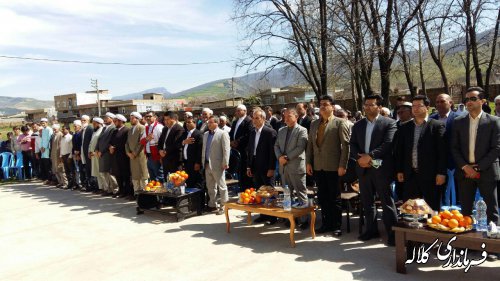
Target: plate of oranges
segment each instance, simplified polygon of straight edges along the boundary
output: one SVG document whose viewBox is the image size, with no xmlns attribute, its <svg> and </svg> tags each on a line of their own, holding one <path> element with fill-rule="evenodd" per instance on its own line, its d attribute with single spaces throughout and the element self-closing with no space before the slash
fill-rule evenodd
<svg viewBox="0 0 500 281">
<path fill-rule="evenodd" d="M 461 214 L 459 210 L 452 210 L 450 211 L 446 210 L 440 212 L 438 214 L 427 220 L 427 226 L 433 229 L 440 231 L 452 233 L 463 233 L 471 231 L 473 228 L 473 219 L 469 216 L 465 216 Z"/>
</svg>

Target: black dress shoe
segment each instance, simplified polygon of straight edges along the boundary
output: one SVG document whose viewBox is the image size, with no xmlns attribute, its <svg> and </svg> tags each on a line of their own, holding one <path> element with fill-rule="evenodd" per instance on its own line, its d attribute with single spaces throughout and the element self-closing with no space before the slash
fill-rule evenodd
<svg viewBox="0 0 500 281">
<path fill-rule="evenodd" d="M 205 212 L 213 212 L 217 210 L 217 208 L 215 207 L 206 207 L 205 210 Z"/>
<path fill-rule="evenodd" d="M 333 228 L 322 226 L 319 228 L 315 229 L 315 233 L 320 234 L 326 233 L 334 230 L 333 229 Z"/>
<path fill-rule="evenodd" d="M 362 241 L 367 241 L 375 238 L 379 238 L 380 236 L 381 235 L 377 232 L 375 233 L 364 233 L 357 238 Z"/>
<path fill-rule="evenodd" d="M 334 230 L 332 234 L 334 237 L 338 237 L 342 236 L 342 231 L 339 229 L 335 230 Z"/>
<path fill-rule="evenodd" d="M 310 222 L 301 222 L 303 223 L 299 223 L 298 227 L 300 228 L 298 229 L 304 230 L 308 229 L 310 224 L 308 223 Z"/>
<path fill-rule="evenodd" d="M 275 217 L 268 217 L 266 223 L 268 225 L 272 225 L 276 224 L 277 220 L 277 218 Z"/>
<path fill-rule="evenodd" d="M 262 223 L 266 221 L 267 220 L 266 217 L 265 217 L 261 215 L 253 221 L 255 222 L 253 223 Z"/>
<path fill-rule="evenodd" d="M 487 261 L 492 262 L 497 261 L 499 259 L 497 255 L 493 254 L 489 254 L 486 259 Z"/>
</svg>

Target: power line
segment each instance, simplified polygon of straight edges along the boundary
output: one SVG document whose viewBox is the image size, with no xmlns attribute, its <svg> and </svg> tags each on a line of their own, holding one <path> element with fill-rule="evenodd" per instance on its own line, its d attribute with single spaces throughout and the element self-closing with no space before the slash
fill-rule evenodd
<svg viewBox="0 0 500 281">
<path fill-rule="evenodd" d="M 23 60 L 42 61 L 50 62 L 71 63 L 87 64 L 108 65 L 112 65 L 135 66 L 177 66 L 200 65 L 218 64 L 232 62 L 236 60 L 227 60 L 204 62 L 177 63 L 135 63 L 113 62 L 86 61 L 74 60 L 66 60 L 54 59 L 40 58 L 26 57 L 12 56 L 0 55 L 0 58 L 13 59 Z"/>
</svg>

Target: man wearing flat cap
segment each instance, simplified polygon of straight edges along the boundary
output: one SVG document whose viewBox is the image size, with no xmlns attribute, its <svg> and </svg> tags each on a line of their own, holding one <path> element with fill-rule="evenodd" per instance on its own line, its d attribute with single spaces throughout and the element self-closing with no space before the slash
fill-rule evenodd
<svg viewBox="0 0 500 281">
<path fill-rule="evenodd" d="M 116 114 L 114 121 L 116 129 L 115 133 L 112 138 L 110 144 L 109 151 L 111 155 L 111 173 L 116 179 L 118 186 L 118 193 L 113 196 L 125 197 L 133 195 L 133 191 L 132 184 L 130 180 L 130 160 L 127 155 L 125 148 L 128 136 L 129 128 L 125 126 L 126 121 L 127 121 L 126 117 L 120 114 Z"/>
<path fill-rule="evenodd" d="M 116 179 L 111 173 L 111 155 L 109 149 L 111 140 L 114 134 L 115 134 L 116 128 L 113 122 L 116 116 L 112 113 L 108 111 L 103 119 L 104 123 L 104 128 L 98 140 L 98 143 L 95 151 L 99 160 L 99 172 L 104 180 L 103 185 L 99 187 L 104 191 L 102 195 L 105 196 L 110 196 L 114 194 L 117 190 L 118 186 Z"/>
</svg>

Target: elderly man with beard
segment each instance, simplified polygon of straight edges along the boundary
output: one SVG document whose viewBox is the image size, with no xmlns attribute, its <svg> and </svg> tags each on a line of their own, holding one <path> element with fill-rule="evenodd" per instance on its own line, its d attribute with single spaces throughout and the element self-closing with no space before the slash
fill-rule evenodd
<svg viewBox="0 0 500 281">
<path fill-rule="evenodd" d="M 103 192 L 102 196 L 110 196 L 114 194 L 118 189 L 118 185 L 115 177 L 111 173 L 111 156 L 109 152 L 110 143 L 112 138 L 115 133 L 116 129 L 113 121 L 115 117 L 114 113 L 107 112 L 104 118 L 104 123 L 105 125 L 103 131 L 99 137 L 97 146 L 95 151 L 99 160 L 99 171 L 101 174 L 101 176 L 104 180 L 102 188 L 104 192 Z"/>
<path fill-rule="evenodd" d="M 91 161 L 91 176 L 97 179 L 97 184 L 99 189 L 92 192 L 96 193 L 101 193 L 105 191 L 101 190 L 105 183 L 105 180 L 99 170 L 99 159 L 96 150 L 98 146 L 98 141 L 103 129 L 104 122 L 102 118 L 98 117 L 93 117 L 93 126 L 94 132 L 92 136 L 91 140 L 89 144 L 89 157 Z"/>
<path fill-rule="evenodd" d="M 127 197 L 133 195 L 133 190 L 130 177 L 131 175 L 130 164 L 130 160 L 126 153 L 125 147 L 127 142 L 129 128 L 125 126 L 127 120 L 126 117 L 120 114 L 116 114 L 114 122 L 116 130 L 111 140 L 109 148 L 109 152 L 111 156 L 111 173 L 116 179 L 118 186 L 118 192 L 113 197 L 119 196 L 120 197 Z"/>
<path fill-rule="evenodd" d="M 143 188 L 147 184 L 147 180 L 149 176 L 147 167 L 146 162 L 146 156 L 144 152 L 144 146 L 141 142 L 141 139 L 145 131 L 145 127 L 141 124 L 140 125 L 140 120 L 142 120 L 142 116 L 137 112 L 132 112 L 130 116 L 130 122 L 132 126 L 129 130 L 127 137 L 127 141 L 125 146 L 125 150 L 127 155 L 130 160 L 131 179 L 132 181 L 134 192 L 135 193 Z M 128 196 L 129 200 L 133 200 L 135 198 L 132 196 Z"/>
</svg>

